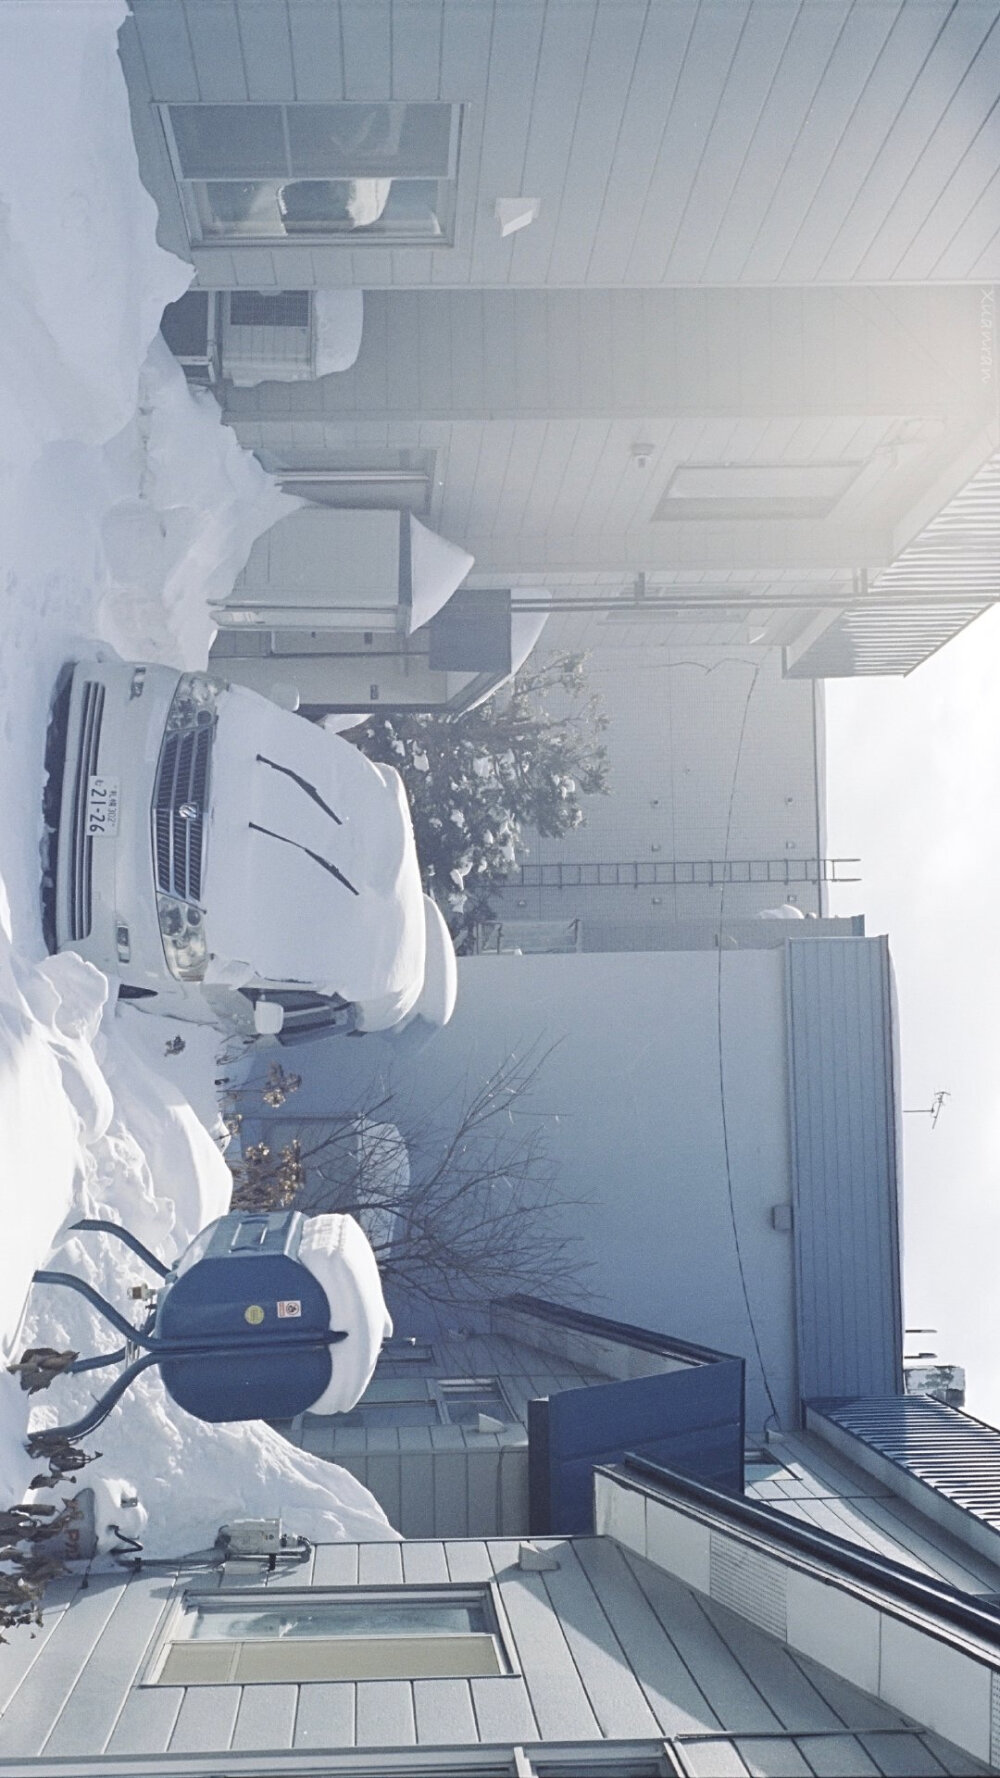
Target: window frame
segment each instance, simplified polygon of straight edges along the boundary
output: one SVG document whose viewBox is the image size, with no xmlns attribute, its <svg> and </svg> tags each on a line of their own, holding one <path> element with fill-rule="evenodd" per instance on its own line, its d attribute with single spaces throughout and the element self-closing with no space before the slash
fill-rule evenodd
<svg viewBox="0 0 1000 1778">
<path fill-rule="evenodd" d="M 455 245 L 460 155 L 464 105 L 447 100 L 405 101 L 381 99 L 337 100 L 322 106 L 302 101 L 245 101 L 187 100 L 163 101 L 155 104 L 176 185 L 191 247 L 231 250 L 329 246 L 348 248 L 367 247 L 394 250 L 401 247 L 450 248 Z M 396 174 L 387 176 L 402 181 L 436 182 L 439 200 L 434 213 L 440 228 L 436 235 L 402 228 L 397 232 L 371 233 L 363 227 L 342 230 L 300 230 L 244 235 L 206 232 L 199 214 L 195 188 L 215 183 L 250 184 L 286 183 L 298 180 L 322 180 L 322 175 L 293 174 L 192 176 L 185 173 L 171 114 L 174 109 L 274 109 L 281 112 L 283 137 L 288 145 L 288 111 L 299 109 L 334 109 L 346 105 L 398 106 L 404 109 L 407 103 L 446 106 L 450 112 L 450 121 L 446 173 L 435 175 Z"/>
<path fill-rule="evenodd" d="M 461 1425 L 466 1423 L 452 1418 L 448 1404 L 448 1390 L 468 1389 L 470 1393 L 478 1389 L 484 1391 L 495 1391 L 503 1413 L 494 1417 L 504 1419 L 506 1424 L 516 1426 L 522 1424 L 513 1408 L 501 1378 L 497 1375 L 487 1376 L 460 1376 L 440 1377 L 431 1380 L 431 1390 L 436 1395 L 442 1425 Z M 476 1431 L 475 1426 L 466 1429 Z"/>
<path fill-rule="evenodd" d="M 385 1392 L 370 1396 L 367 1390 L 351 1410 L 336 1417 L 336 1424 L 352 1431 L 379 1431 L 383 1429 L 375 1416 L 369 1425 L 364 1418 L 366 1407 L 404 1407 L 408 1405 L 427 1406 L 436 1411 L 436 1419 L 414 1419 L 412 1425 L 441 1426 L 464 1426 L 467 1431 L 476 1432 L 476 1426 L 452 1416 L 449 1404 L 449 1391 L 490 1392 L 498 1398 L 496 1418 L 503 1420 L 505 1426 L 520 1427 L 524 1424 L 514 1409 L 500 1376 L 429 1376 L 416 1370 L 416 1361 L 406 1360 L 398 1371 L 384 1368 L 380 1359 L 368 1389 L 383 1382 L 388 1387 Z M 411 1393 L 392 1394 L 392 1385 L 410 1388 Z"/>
<path fill-rule="evenodd" d="M 751 520 L 823 520 L 849 495 L 865 465 L 861 459 L 835 459 L 804 463 L 740 461 L 720 462 L 693 461 L 676 463 L 650 517 L 654 524 L 691 521 L 736 522 Z M 771 491 L 738 492 L 738 478 L 746 474 L 762 479 L 787 477 L 795 474 L 815 477 L 818 483 L 829 476 L 831 485 L 798 492 L 775 485 Z M 686 481 L 700 477 L 720 478 L 716 490 L 675 492 Z M 732 476 L 737 485 L 727 489 L 721 484 Z"/>
<path fill-rule="evenodd" d="M 745 1446 L 743 1456 L 745 1487 L 773 1480 L 780 1474 L 789 1474 L 788 1465 L 784 1459 L 772 1453 L 765 1443 Z M 765 1475 L 747 1476 L 751 1469 L 766 1470 L 770 1473 Z"/>
<path fill-rule="evenodd" d="M 491 1641 L 496 1668 L 480 1677 L 508 1677 L 520 1674 L 516 1649 L 498 1585 L 493 1579 L 479 1583 L 454 1582 L 411 1584 L 405 1582 L 334 1587 L 223 1587 L 212 1591 L 197 1590 L 183 1584 L 169 1605 L 153 1648 L 138 1683 L 142 1687 L 177 1686 L 340 1683 L 335 1675 L 289 1679 L 279 1676 L 246 1677 L 235 1674 L 240 1650 L 247 1641 L 263 1647 L 269 1638 L 213 1637 L 195 1638 L 192 1632 L 177 1634 L 187 1621 L 192 1627 L 198 1611 L 249 1610 L 256 1604 L 268 1610 L 286 1604 L 315 1607 L 328 1603 L 357 1606 L 441 1604 L 442 1609 L 467 1605 L 483 1610 L 485 1631 L 413 1632 L 413 1644 L 453 1644 L 466 1638 Z M 201 1647 L 233 1646 L 232 1670 L 227 1678 L 212 1676 L 202 1679 L 163 1677 L 173 1648 L 197 1643 Z M 344 1642 L 370 1641 L 374 1644 L 409 1639 L 399 1629 L 366 1635 L 355 1630 L 343 1634 Z M 342 1683 L 396 1683 L 375 1672 L 366 1677 L 346 1680 Z M 296 1646 L 338 1641 L 338 1636 L 297 1639 Z M 417 1672 L 412 1679 L 428 1676 Z"/>
<path fill-rule="evenodd" d="M 383 1341 L 378 1361 L 378 1367 L 385 1363 L 401 1362 L 408 1366 L 419 1363 L 433 1365 L 436 1361 L 434 1345 L 430 1341 L 415 1337 L 390 1336 Z"/>
</svg>

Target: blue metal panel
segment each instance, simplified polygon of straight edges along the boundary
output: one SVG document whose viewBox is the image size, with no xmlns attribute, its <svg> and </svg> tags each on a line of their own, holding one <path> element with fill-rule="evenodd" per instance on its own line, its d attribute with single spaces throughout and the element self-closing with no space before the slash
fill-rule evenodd
<svg viewBox="0 0 1000 1778">
<path fill-rule="evenodd" d="M 720 1489 L 742 1494 L 744 1430 L 743 1395 L 744 1367 L 742 1359 L 730 1358 L 629 1381 L 580 1387 L 529 1405 L 530 1528 L 536 1533 L 585 1533 L 593 1530 L 592 1475 L 596 1465 L 620 1461 L 630 1451 Z"/>
<path fill-rule="evenodd" d="M 190 1413 L 209 1422 L 288 1417 L 309 1407 L 324 1391 L 332 1372 L 329 1350 L 303 1347 L 303 1336 L 327 1333 L 332 1309 L 320 1284 L 297 1258 L 304 1220 L 298 1212 L 248 1214 L 235 1212 L 209 1225 L 187 1248 L 161 1291 L 154 1330 L 157 1339 L 220 1349 L 220 1356 L 164 1356 L 160 1370 L 170 1395 Z M 247 1357 L 233 1356 L 233 1347 L 245 1346 Z"/>
<path fill-rule="evenodd" d="M 787 947 L 790 1109 L 795 1213 L 796 1308 L 800 1398 L 892 1394 L 902 1389 L 902 1323 L 897 1189 L 897 1116 L 891 971 L 886 939 L 799 939 Z"/>
<path fill-rule="evenodd" d="M 858 1438 L 878 1454 L 993 1530 L 1000 1530 L 1000 1430 L 979 1421 L 957 1409 L 928 1397 L 903 1395 L 879 1399 L 809 1402 L 810 1411 L 819 1413 L 842 1430 Z"/>
</svg>

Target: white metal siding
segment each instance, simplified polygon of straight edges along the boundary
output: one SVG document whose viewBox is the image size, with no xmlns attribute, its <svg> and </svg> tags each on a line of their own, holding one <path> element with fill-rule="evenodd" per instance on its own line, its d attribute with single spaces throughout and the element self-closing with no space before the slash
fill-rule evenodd
<svg viewBox="0 0 1000 1778">
<path fill-rule="evenodd" d="M 447 100 L 466 105 L 456 247 L 447 249 L 318 246 L 311 253 L 319 283 L 516 285 L 819 284 L 902 279 L 984 280 L 1000 275 L 1000 240 L 994 226 L 1000 122 L 994 103 L 1000 47 L 995 0 L 796 0 L 597 0 L 222 0 L 137 0 L 125 31 L 138 39 L 144 63 L 132 72 L 134 101 Z M 254 259 L 254 277 L 281 285 L 284 250 L 202 248 L 194 253 L 203 280 L 244 283 L 238 262 Z M 523 194 L 541 199 L 539 218 L 522 234 L 502 240 L 492 213 L 495 198 Z M 145 144 L 143 168 L 158 198 L 163 195 L 164 165 Z M 172 213 L 171 245 L 184 245 Z"/>
<path fill-rule="evenodd" d="M 88 1755 L 260 1749 L 262 1777 L 272 1769 L 266 1752 L 293 1746 L 305 1749 L 526 1742 L 537 1740 L 632 1739 L 717 1730 L 786 1732 L 838 1727 L 867 1730 L 901 1726 L 898 1716 L 605 1538 L 547 1542 L 560 1566 L 542 1575 L 519 1571 L 516 1541 L 432 1541 L 401 1545 L 328 1544 L 317 1549 L 311 1583 L 320 1585 L 496 1582 L 507 1619 L 515 1671 L 510 1676 L 450 1681 L 345 1682 L 295 1685 L 134 1688 L 134 1681 L 160 1627 L 169 1580 L 94 1581 L 55 1622 L 0 1724 L 0 1743 L 5 1758 L 62 1753 L 83 1762 Z"/>
</svg>

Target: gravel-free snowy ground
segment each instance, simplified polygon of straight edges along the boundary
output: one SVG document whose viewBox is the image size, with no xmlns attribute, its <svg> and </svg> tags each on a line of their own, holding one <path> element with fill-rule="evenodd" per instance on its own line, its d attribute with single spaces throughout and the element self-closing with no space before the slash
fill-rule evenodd
<svg viewBox="0 0 1000 1778">
<path fill-rule="evenodd" d="M 155 244 L 155 208 L 139 182 L 116 40 L 124 0 L 6 8 L 0 86 L 0 463 L 0 1128 L 3 1147 L 3 1235 L 0 1241 L 0 1348 L 8 1361 L 25 1345 L 71 1346 L 86 1354 L 115 1343 L 82 1300 L 52 1288 L 30 1288 L 31 1273 L 42 1264 L 78 1271 L 119 1306 L 145 1269 L 105 1237 L 65 1233 L 79 1215 L 111 1215 L 168 1258 L 228 1203 L 230 1178 L 212 1130 L 216 1063 L 214 1034 L 184 1026 L 184 1052 L 166 1051 L 177 1026 L 116 1005 L 113 984 L 75 955 L 45 956 L 39 898 L 45 737 L 55 679 L 65 663 L 102 649 L 183 667 L 204 666 L 210 640 L 209 599 L 228 591 L 256 536 L 292 506 L 226 429 L 210 396 L 194 396 L 157 333 L 161 310 L 189 284 L 190 269 Z M 296 1450 L 264 1425 L 209 1428 L 182 1414 L 147 1373 L 87 1445 L 104 1453 L 80 1477 L 97 1491 L 99 1528 L 113 1518 L 157 1555 L 199 1547 L 233 1516 L 281 1513 L 290 1529 L 312 1536 L 394 1537 L 373 1498 L 346 1473 Z M 19 1499 L 39 1467 L 22 1449 L 30 1399 L 0 1370 L 0 1507 Z M 74 1418 L 113 1372 L 62 1379 L 31 1402 L 33 1424 Z M 139 1497 L 139 1506 L 121 1510 L 122 1495 Z"/>
</svg>

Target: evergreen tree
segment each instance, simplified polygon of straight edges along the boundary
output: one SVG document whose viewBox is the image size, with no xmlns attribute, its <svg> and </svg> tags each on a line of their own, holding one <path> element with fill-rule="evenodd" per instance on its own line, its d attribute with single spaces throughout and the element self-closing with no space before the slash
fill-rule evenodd
<svg viewBox="0 0 1000 1778">
<path fill-rule="evenodd" d="M 393 765 L 402 774 L 409 797 L 424 884 L 444 911 L 460 949 L 470 947 L 476 923 L 493 917 L 489 893 L 526 857 L 525 829 L 554 839 L 584 823 L 583 797 L 608 791 L 607 753 L 599 738 L 608 725 L 595 696 L 588 691 L 581 656 L 564 656 L 517 676 L 512 685 L 461 716 L 418 712 L 371 718 L 350 737 L 370 758 Z"/>
</svg>

